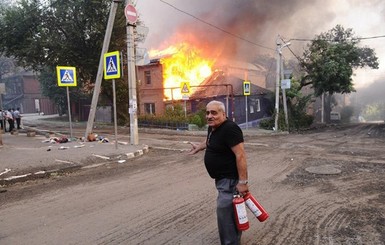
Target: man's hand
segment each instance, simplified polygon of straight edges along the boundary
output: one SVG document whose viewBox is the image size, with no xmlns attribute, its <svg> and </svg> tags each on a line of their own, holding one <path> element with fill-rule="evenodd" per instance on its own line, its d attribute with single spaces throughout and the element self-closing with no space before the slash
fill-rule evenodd
<svg viewBox="0 0 385 245">
<path fill-rule="evenodd" d="M 206 148 L 205 147 L 206 142 L 205 141 L 201 143 L 196 143 L 188 142 L 192 145 L 192 149 L 187 153 L 190 155 L 196 154 L 198 152 Z"/>
<path fill-rule="evenodd" d="M 247 194 L 248 191 L 249 193 L 249 189 L 247 184 L 240 184 L 238 183 L 236 187 L 237 190 L 239 194 L 243 196 Z"/>
</svg>

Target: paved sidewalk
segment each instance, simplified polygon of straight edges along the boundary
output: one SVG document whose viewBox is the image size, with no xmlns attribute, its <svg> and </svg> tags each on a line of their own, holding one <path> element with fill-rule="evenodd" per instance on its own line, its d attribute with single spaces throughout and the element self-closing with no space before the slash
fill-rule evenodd
<svg viewBox="0 0 385 245">
<path fill-rule="evenodd" d="M 15 182 L 56 172 L 87 167 L 99 166 L 102 164 L 114 162 L 121 164 L 130 158 L 141 155 L 149 150 L 147 145 L 130 145 L 129 142 L 119 142 L 116 148 L 114 139 L 106 143 L 102 143 L 98 141 L 88 142 L 82 142 L 78 140 L 65 143 L 55 143 L 52 139 L 60 139 L 60 136 L 53 135 L 48 138 L 44 135 L 40 135 L 38 131 L 35 136 L 31 137 L 27 136 L 27 130 L 24 129 L 13 135 L 9 133 L 2 134 L 3 145 L 0 148 L 1 157 L 0 164 L 0 186 L 10 182 Z"/>
</svg>

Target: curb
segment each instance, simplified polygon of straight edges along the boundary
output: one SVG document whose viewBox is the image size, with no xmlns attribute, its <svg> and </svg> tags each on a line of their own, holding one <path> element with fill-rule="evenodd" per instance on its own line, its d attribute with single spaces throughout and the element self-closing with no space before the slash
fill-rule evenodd
<svg viewBox="0 0 385 245">
<path fill-rule="evenodd" d="M 126 162 L 126 160 L 141 156 L 149 152 L 149 147 L 145 144 L 142 149 L 127 153 L 123 153 L 126 157 L 126 159 L 119 160 L 111 158 L 110 156 L 105 156 L 93 155 L 105 160 L 102 162 L 83 166 L 78 164 L 79 165 L 68 166 L 56 169 L 48 170 L 42 170 L 18 175 L 10 176 L 0 179 L 0 187 L 9 185 L 30 180 L 33 180 L 41 178 L 46 178 L 64 173 L 73 172 L 84 169 L 89 169 L 98 167 L 113 163 L 115 162 L 119 164 L 122 164 Z"/>
</svg>

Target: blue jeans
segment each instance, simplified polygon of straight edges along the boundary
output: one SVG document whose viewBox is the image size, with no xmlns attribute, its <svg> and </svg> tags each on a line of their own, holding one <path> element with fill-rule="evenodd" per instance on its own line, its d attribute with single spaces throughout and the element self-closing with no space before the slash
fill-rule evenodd
<svg viewBox="0 0 385 245">
<path fill-rule="evenodd" d="M 215 184 L 218 191 L 217 206 L 217 216 L 218 228 L 220 239 L 222 245 L 236 245 L 240 244 L 240 241 L 242 232 L 238 230 L 235 221 L 235 217 L 234 210 L 232 202 L 234 193 L 236 192 L 236 186 L 239 180 L 233 179 L 221 179 L 219 180 L 215 180 Z"/>
</svg>

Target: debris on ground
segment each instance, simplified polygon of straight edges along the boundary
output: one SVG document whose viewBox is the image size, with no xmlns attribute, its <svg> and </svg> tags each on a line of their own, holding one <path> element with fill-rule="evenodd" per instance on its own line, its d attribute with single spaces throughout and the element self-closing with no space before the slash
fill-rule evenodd
<svg viewBox="0 0 385 245">
<path fill-rule="evenodd" d="M 96 141 L 96 140 L 98 136 L 96 133 L 90 133 L 89 135 L 88 133 L 87 140 L 91 142 Z"/>
<path fill-rule="evenodd" d="M 98 136 L 97 139 L 99 143 L 108 143 L 109 141 L 109 139 L 102 136 Z"/>
<path fill-rule="evenodd" d="M 68 138 L 63 136 L 64 137 L 52 137 L 48 139 L 42 141 L 42 143 L 65 143 L 69 142 L 69 139 Z"/>
<path fill-rule="evenodd" d="M 0 176 L 7 173 L 11 171 L 12 170 L 7 168 L 2 172 L 1 171 Z"/>
<path fill-rule="evenodd" d="M 96 154 L 92 154 L 93 156 L 107 160 L 110 160 L 110 157 L 98 155 Z"/>
<path fill-rule="evenodd" d="M 57 159 L 54 160 L 57 162 L 63 163 L 74 164 L 73 162 L 63 160 Z"/>
</svg>

